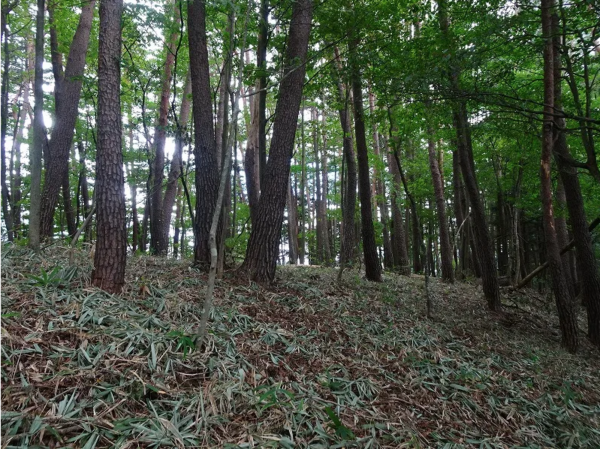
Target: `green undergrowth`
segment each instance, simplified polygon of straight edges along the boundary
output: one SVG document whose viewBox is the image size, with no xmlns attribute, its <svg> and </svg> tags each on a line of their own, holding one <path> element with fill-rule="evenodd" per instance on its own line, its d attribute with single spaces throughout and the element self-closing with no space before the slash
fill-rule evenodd
<svg viewBox="0 0 600 449">
<path fill-rule="evenodd" d="M 88 285 L 92 261 L 79 249 L 71 266 L 67 249 L 55 248 L 39 257 L 22 249 L 6 247 L 2 255 L 2 443 L 4 448 L 195 447 L 427 448 L 600 447 L 599 353 L 583 340 L 581 353 L 571 356 L 560 347 L 558 326 L 551 302 L 531 292 L 504 291 L 505 314 L 488 313 L 479 287 L 467 283 L 445 284 L 432 279 L 434 319 L 426 319 L 423 277 L 386 274 L 383 284 L 367 283 L 357 271 L 345 272 L 342 284 L 336 283 L 336 270 L 322 267 L 279 267 L 276 284 L 268 289 L 235 277 L 233 270 L 218 282 L 206 345 L 196 347 L 195 338 L 207 276 L 191 268 L 188 262 L 139 256 L 129 258 L 125 293 L 112 296 Z M 583 314 L 580 321 L 583 335 L 585 323 Z"/>
</svg>

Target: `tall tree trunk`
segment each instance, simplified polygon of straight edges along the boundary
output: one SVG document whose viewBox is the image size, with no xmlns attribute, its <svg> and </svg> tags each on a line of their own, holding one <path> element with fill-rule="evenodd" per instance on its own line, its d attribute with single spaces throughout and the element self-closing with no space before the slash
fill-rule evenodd
<svg viewBox="0 0 600 449">
<path fill-rule="evenodd" d="M 391 199 L 392 203 L 392 224 L 393 224 L 391 236 L 394 266 L 402 276 L 410 276 L 410 266 L 406 241 L 406 232 L 399 204 L 399 192 L 402 187 L 402 182 L 398 165 L 390 150 L 386 144 L 389 170 L 393 177 L 393 186 Z"/>
<path fill-rule="evenodd" d="M 8 188 L 6 170 L 7 172 L 6 161 L 6 140 L 8 128 L 8 105 L 9 75 L 9 64 L 10 62 L 9 53 L 7 21 L 7 16 L 9 12 L 8 8 L 3 3 L 2 7 L 1 30 L 1 35 L 3 42 L 3 68 L 1 90 L 1 152 L 1 202 L 2 212 L 5 222 L 9 241 L 13 241 L 14 237 L 13 220 L 13 215 L 9 210 L 10 197 Z"/>
<path fill-rule="evenodd" d="M 349 104 L 351 101 L 351 92 L 342 83 L 341 79 L 342 69 L 338 47 L 335 47 L 335 56 L 338 68 L 338 77 L 337 82 L 339 102 L 340 106 L 339 111 L 340 123 L 343 134 L 343 162 L 347 170 L 345 183 L 342 187 L 342 229 L 340 255 L 340 268 L 342 269 L 353 264 L 355 255 L 355 221 L 356 201 L 357 179 L 357 171 L 352 132 L 352 125 L 349 110 Z"/>
<path fill-rule="evenodd" d="M 244 262 L 240 270 L 248 274 L 251 279 L 260 282 L 272 282 L 274 278 L 288 185 L 291 161 L 305 74 L 305 64 L 312 19 L 312 0 L 298 0 L 293 5 L 287 48 L 284 60 L 284 75 L 280 84 L 279 95 L 276 107 L 269 158 L 264 175 L 256 222 L 251 233 Z"/>
<path fill-rule="evenodd" d="M 288 191 L 287 205 L 288 211 L 288 224 L 289 246 L 289 254 L 290 264 L 295 265 L 297 264 L 298 254 L 298 232 L 297 209 L 297 203 L 296 198 L 293 193 L 291 183 L 290 183 Z"/>
<path fill-rule="evenodd" d="M 429 125 L 427 130 L 428 138 L 428 145 L 429 163 L 433 184 L 438 221 L 438 225 L 441 249 L 441 263 L 442 279 L 447 282 L 454 282 L 454 274 L 452 262 L 452 248 L 449 235 L 449 230 L 446 213 L 443 181 L 437 156 L 436 145 L 435 145 L 433 128 Z M 433 268 L 433 264 L 429 265 Z"/>
<path fill-rule="evenodd" d="M 258 204 L 260 195 L 259 150 L 259 108 L 260 104 L 258 90 L 250 97 L 251 122 L 248 133 L 247 147 L 244 162 L 244 166 L 246 179 L 246 183 L 251 220 L 253 226 L 257 219 Z"/>
<path fill-rule="evenodd" d="M 163 226 L 161 240 L 168 242 L 168 237 L 170 228 L 173 209 L 176 200 L 176 196 L 180 190 L 179 183 L 179 178 L 182 172 L 183 156 L 183 151 L 185 135 L 185 130 L 188 124 L 191 107 L 190 94 L 191 96 L 191 81 L 188 73 L 183 91 L 183 95 L 180 110 L 175 138 L 175 151 L 172 158 L 168 176 L 166 188 L 163 200 L 163 216 L 162 220 Z M 176 221 L 178 216 L 176 213 Z"/>
<path fill-rule="evenodd" d="M 180 253 L 180 229 L 184 226 L 179 226 L 183 221 L 183 214 L 185 209 L 182 205 L 183 198 L 182 197 L 182 185 L 178 183 L 177 198 L 177 202 L 175 214 L 174 239 L 173 237 L 173 258 L 177 259 Z M 181 250 L 181 254 L 183 257 L 183 250 Z"/>
<path fill-rule="evenodd" d="M 87 52 L 93 17 L 95 0 L 89 0 L 83 5 L 78 26 L 70 47 L 67 65 L 63 77 L 61 61 L 55 61 L 56 90 L 55 95 L 55 122 L 48 148 L 49 159 L 46 164 L 47 170 L 42 194 L 41 217 L 41 238 L 52 238 L 53 218 L 60 190 L 68 174 L 69 158 L 78 112 L 78 106 L 81 92 Z"/>
<path fill-rule="evenodd" d="M 193 0 L 188 3 L 188 30 L 190 53 L 190 71 L 191 75 L 194 125 L 194 154 L 196 161 L 195 181 L 197 193 L 196 197 L 194 261 L 207 270 L 210 264 L 209 236 L 212 217 L 217 198 L 219 179 L 215 137 L 213 123 L 212 102 L 207 44 L 205 2 L 201 0 Z"/>
<path fill-rule="evenodd" d="M 360 71 L 356 60 L 357 56 L 358 38 L 352 37 L 349 44 L 350 48 L 352 85 L 354 108 L 355 129 L 357 150 L 358 170 L 359 191 L 361 206 L 363 249 L 366 273 L 366 278 L 371 281 L 377 282 L 381 282 L 381 266 L 377 252 L 372 212 L 371 200 L 369 166 L 368 159 L 368 151 L 366 140 L 362 91 L 362 85 Z"/>
<path fill-rule="evenodd" d="M 320 203 L 323 226 L 322 234 L 323 250 L 323 257 L 325 265 L 330 265 L 333 261 L 329 235 L 328 204 L 328 191 L 329 187 L 328 178 L 328 163 L 327 144 L 326 121 L 326 114 L 323 112 L 322 119 L 323 123 L 321 128 L 322 140 L 321 163 L 321 172 L 318 176 L 322 176 L 322 182 L 321 203 Z"/>
<path fill-rule="evenodd" d="M 44 20 L 45 0 L 37 0 L 35 53 L 34 100 L 35 98 L 33 128 L 33 142 L 30 151 L 30 203 L 29 226 L 29 245 L 33 250 L 38 251 L 40 247 L 40 228 L 41 194 L 42 159 L 45 136 L 43 113 L 43 74 L 44 52 Z"/>
<path fill-rule="evenodd" d="M 483 290 L 490 310 L 499 311 L 501 307 L 498 278 L 495 264 L 494 255 L 483 203 L 480 196 L 475 171 L 472 148 L 471 136 L 466 103 L 463 99 L 453 102 L 454 122 L 456 130 L 460 165 L 471 206 L 475 239 L 477 243 L 477 250 L 482 276 Z M 460 94 L 460 69 L 456 65 L 453 54 L 454 43 L 450 31 L 446 0 L 440 0 L 438 4 L 439 21 L 441 30 L 451 51 L 450 65 L 448 74 L 451 85 L 456 94 Z"/>
<path fill-rule="evenodd" d="M 93 284 L 111 293 L 120 293 L 124 284 L 127 245 L 126 214 L 123 168 L 120 94 L 121 22 L 123 4 L 122 0 L 101 0 L 100 9 L 100 26 L 98 70 L 98 123 L 96 165 L 96 185 L 95 198 L 97 206 L 97 238 L 92 279 Z"/>
<path fill-rule="evenodd" d="M 549 114 L 559 112 L 559 114 L 554 116 L 554 146 L 553 151 L 564 187 L 572 230 L 576 246 L 577 264 L 582 276 L 583 282 L 581 283 L 583 302 L 587 305 L 588 319 L 588 335 L 593 344 L 600 347 L 600 276 L 584 209 L 584 204 L 576 168 L 567 163 L 571 158 L 564 131 L 566 127 L 563 111 L 561 86 L 561 47 L 558 16 L 555 11 L 542 11 L 544 21 L 548 20 L 545 14 L 552 12 L 550 33 L 546 34 L 546 39 L 553 35 L 551 45 L 547 41 L 545 46 L 552 45 L 553 71 L 552 76 L 554 101 L 553 108 L 548 110 L 547 120 L 553 119 Z M 554 8 L 554 0 L 543 0 L 542 5 L 549 9 Z M 546 94 L 544 104 L 553 104 L 546 100 Z M 551 81 L 545 77 L 545 82 Z"/>
<path fill-rule="evenodd" d="M 379 207 L 379 212 L 381 216 L 381 221 L 383 233 L 383 262 L 385 268 L 390 269 L 394 266 L 392 248 L 389 233 L 389 217 L 387 205 L 387 200 L 385 194 L 385 186 L 383 180 L 383 172 L 382 174 L 376 164 L 374 170 L 374 177 L 376 192 L 378 199 L 377 203 Z M 374 154 L 378 162 L 381 160 L 379 138 L 379 134 L 376 121 L 372 118 L 373 148 Z M 374 117 L 375 111 L 375 98 L 369 86 L 369 107 L 371 116 Z"/>
<path fill-rule="evenodd" d="M 167 233 L 163 232 L 166 226 L 164 222 L 165 214 L 163 207 L 163 187 L 165 160 L 165 147 L 168 123 L 168 115 L 170 103 L 172 73 L 175 62 L 177 47 L 177 42 L 179 38 L 179 30 L 178 28 L 167 37 L 166 48 L 166 56 L 162 78 L 158 121 L 155 129 L 153 143 L 152 177 L 149 195 L 151 199 L 150 214 L 150 254 L 165 256 L 168 250 L 168 227 Z M 171 10 L 176 22 L 179 21 L 180 10 L 175 1 L 170 0 L 166 8 Z M 165 27 L 165 36 L 168 31 L 168 21 Z"/>
<path fill-rule="evenodd" d="M 559 175 L 556 190 L 556 200 L 555 202 L 558 207 L 558 214 L 556 214 L 554 219 L 557 237 L 557 240 L 559 248 L 563 248 L 568 244 L 570 240 L 567 226 L 566 213 L 566 195 L 563 182 Z M 563 265 L 563 272 L 571 297 L 575 299 L 575 285 L 572 277 L 571 262 L 569 253 L 564 253 L 561 258 Z M 555 147 L 560 144 L 555 140 Z"/>
<path fill-rule="evenodd" d="M 71 201 L 71 197 L 69 177 L 67 172 L 63 180 L 62 185 L 62 193 L 64 208 L 65 216 L 67 223 L 68 233 L 71 238 L 75 236 L 77 229 L 75 219 L 75 213 Z"/>
<path fill-rule="evenodd" d="M 316 250 L 314 260 L 317 265 L 323 264 L 325 260 L 324 257 L 324 239 L 325 218 L 322 212 L 326 212 L 322 206 L 323 198 L 321 186 L 321 181 L 320 158 L 319 154 L 318 127 L 319 122 L 318 115 L 316 108 L 312 106 L 311 111 L 311 116 L 313 127 L 312 131 L 315 168 L 314 178 L 315 186 L 315 204 L 316 226 Z"/>
<path fill-rule="evenodd" d="M 543 207 L 544 234 L 547 256 L 551 273 L 553 290 L 557 306 L 563 343 L 570 352 L 576 352 L 578 346 L 577 323 L 573 305 L 564 276 L 554 221 L 554 215 L 552 199 L 551 159 L 553 150 L 554 128 L 554 67 L 551 14 L 554 7 L 553 0 L 541 0 L 542 30 L 545 42 L 544 49 L 544 121 L 542 131 L 542 150 L 540 171 L 541 185 L 541 196 Z"/>
<path fill-rule="evenodd" d="M 257 118 L 258 122 L 257 138 L 258 148 L 257 146 L 259 165 L 259 172 L 261 187 L 264 180 L 264 176 L 267 162 L 266 145 L 266 126 L 267 122 L 266 113 L 267 85 L 268 80 L 267 73 L 267 50 L 269 38 L 269 0 L 261 0 L 260 5 L 259 29 L 257 47 L 257 67 L 259 71 L 258 84 L 258 103 L 257 108 L 258 114 Z"/>
<path fill-rule="evenodd" d="M 306 186 L 306 148 L 305 144 L 304 107 L 302 107 L 301 112 L 301 180 L 300 186 L 301 194 L 301 205 L 300 224 L 299 247 L 299 256 L 300 264 L 304 265 L 305 261 L 306 241 L 306 192 L 305 194 Z"/>
</svg>

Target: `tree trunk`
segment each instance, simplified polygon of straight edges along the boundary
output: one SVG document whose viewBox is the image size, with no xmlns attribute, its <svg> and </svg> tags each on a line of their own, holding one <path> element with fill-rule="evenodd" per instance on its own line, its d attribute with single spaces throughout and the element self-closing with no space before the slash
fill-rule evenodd
<svg viewBox="0 0 600 449">
<path fill-rule="evenodd" d="M 298 0 L 293 6 L 287 49 L 284 60 L 284 73 L 280 86 L 280 92 L 276 107 L 269 158 L 263 178 L 262 190 L 258 208 L 257 219 L 251 233 L 244 262 L 240 270 L 254 280 L 260 282 L 272 282 L 274 278 L 285 205 L 287 194 L 291 161 L 305 74 L 305 64 L 312 19 L 312 0 Z"/>
<path fill-rule="evenodd" d="M 75 214 L 72 206 L 70 193 L 70 189 L 69 174 L 67 173 L 63 180 L 62 185 L 62 193 L 65 215 L 67 223 L 68 234 L 71 238 L 75 236 L 77 229 L 75 219 Z"/>
<path fill-rule="evenodd" d="M 376 122 L 372 119 L 373 147 L 373 151 L 378 161 L 374 168 L 374 173 L 376 193 L 378 200 L 377 202 L 381 219 L 383 238 L 383 263 L 385 268 L 392 269 L 394 265 L 392 249 L 389 232 L 389 217 L 387 204 L 387 200 L 385 194 L 385 186 L 383 180 L 383 173 L 381 173 L 377 165 L 381 159 L 379 139 L 379 135 Z M 371 116 L 374 117 L 375 111 L 375 98 L 369 86 L 369 108 Z"/>
<path fill-rule="evenodd" d="M 260 186 L 262 186 L 264 181 L 264 176 L 267 162 L 266 145 L 266 125 L 267 121 L 266 114 L 267 84 L 268 80 L 267 73 L 267 51 L 269 36 L 269 0 L 261 0 L 260 7 L 259 29 L 257 47 L 257 67 L 259 71 L 258 84 L 258 104 L 256 105 L 258 114 L 257 146 L 259 166 L 258 170 L 260 178 Z"/>
<path fill-rule="evenodd" d="M 321 202 L 320 204 L 323 227 L 322 231 L 323 253 L 323 257 L 325 265 L 330 265 L 333 261 L 330 243 L 329 233 L 328 206 L 328 191 L 329 187 L 328 178 L 328 162 L 327 145 L 326 122 L 326 116 L 323 112 L 322 137 L 321 166 L 321 173 L 317 174 L 322 177 L 322 183 Z"/>
<path fill-rule="evenodd" d="M 43 113 L 43 74 L 44 52 L 44 20 L 45 0 L 37 0 L 35 53 L 34 100 L 35 98 L 33 127 L 33 142 L 30 151 L 30 203 L 29 226 L 29 245 L 33 250 L 39 251 L 40 245 L 40 226 L 42 159 L 45 136 Z"/>
<path fill-rule="evenodd" d="M 257 212 L 260 195 L 259 150 L 259 107 L 260 103 L 257 91 L 250 98 L 251 120 L 250 127 L 248 131 L 248 136 L 247 147 L 244 162 L 244 167 L 246 179 L 246 183 L 251 220 L 253 226 L 257 219 Z M 257 90 L 259 86 L 257 83 Z"/>
<path fill-rule="evenodd" d="M 183 221 L 183 213 L 185 212 L 185 208 L 182 205 L 182 185 L 178 183 L 177 196 L 177 201 L 175 215 L 174 237 L 173 240 L 173 258 L 177 259 L 180 253 L 180 230 L 181 229 L 180 225 Z M 183 255 L 183 248 L 181 252 L 182 257 Z"/>
<path fill-rule="evenodd" d="M 480 197 L 474 166 L 470 128 L 467 111 L 466 102 L 462 99 L 453 102 L 454 122 L 456 130 L 460 164 L 463 178 L 470 201 L 477 252 L 481 270 L 484 295 L 486 297 L 489 309 L 497 311 L 501 310 L 498 279 L 495 263 L 493 249 L 486 218 L 483 203 Z M 453 48 L 455 44 L 450 33 L 446 1 L 444 0 L 438 3 L 438 9 L 440 28 L 447 42 L 448 47 L 451 52 L 450 65 L 448 74 L 451 85 L 456 94 L 460 94 L 460 69 L 456 65 Z"/>
<path fill-rule="evenodd" d="M 368 157 L 364 119 L 361 78 L 357 61 L 356 62 L 357 54 L 358 40 L 355 38 L 351 38 L 350 43 L 352 87 L 354 106 L 355 129 L 357 150 L 359 191 L 361 205 L 361 209 L 363 248 L 366 273 L 366 278 L 371 281 L 377 282 L 381 282 L 381 266 L 377 252 L 371 204 L 370 179 Z"/>
<path fill-rule="evenodd" d="M 98 123 L 96 165 L 96 187 L 95 196 L 97 207 L 97 237 L 92 284 L 111 293 L 120 293 L 124 284 L 126 260 L 127 242 L 122 149 L 121 144 L 122 134 L 121 129 L 120 82 L 122 0 L 102 0 L 100 6 L 100 22 L 98 72 Z"/>
<path fill-rule="evenodd" d="M 212 218 L 217 198 L 219 179 L 216 146 L 214 135 L 211 88 L 210 84 L 209 63 L 207 46 L 205 2 L 201 0 L 193 0 L 188 3 L 188 30 L 190 53 L 190 67 L 192 90 L 194 129 L 194 154 L 196 162 L 195 180 L 196 184 L 195 233 L 194 262 L 206 270 L 210 265 L 209 235 Z"/>
<path fill-rule="evenodd" d="M 69 156 L 74 134 L 75 126 L 78 115 L 78 106 L 81 92 L 87 52 L 93 17 L 95 0 L 89 0 L 82 8 L 79 23 L 71 44 L 64 76 L 62 76 L 62 65 L 59 61 L 55 61 L 56 90 L 55 95 L 55 122 L 48 148 L 49 159 L 46 163 L 47 170 L 42 194 L 41 217 L 41 238 L 52 238 L 54 212 L 61 187 L 68 175 Z"/>
<path fill-rule="evenodd" d="M 552 28 L 546 36 L 548 40 L 550 35 L 554 36 L 552 44 L 553 74 L 552 80 L 553 84 L 554 107 L 547 111 L 560 114 L 554 117 L 554 146 L 553 151 L 564 187 L 571 225 L 576 247 L 577 263 L 578 267 L 581 271 L 583 282 L 581 283 L 583 302 L 587 305 L 588 319 L 588 335 L 593 344 L 600 347 L 600 276 L 584 209 L 584 203 L 576 167 L 572 167 L 567 161 L 571 158 L 564 131 L 566 127 L 563 111 L 561 85 L 561 46 L 559 30 L 559 22 L 556 11 L 552 11 L 551 24 Z M 554 7 L 554 0 L 543 0 L 542 5 L 549 9 Z M 543 17 L 544 21 L 548 20 L 543 10 Z M 545 104 L 550 103 L 545 97 Z M 546 77 L 544 82 L 550 82 Z M 547 120 L 553 118 L 549 115 Z"/>
<path fill-rule="evenodd" d="M 454 274 L 452 262 L 452 248 L 450 240 L 448 224 L 447 220 L 443 181 L 438 161 L 433 129 L 430 125 L 427 130 L 428 138 L 428 143 L 429 163 L 433 184 L 438 222 L 441 250 L 441 263 L 442 279 L 447 282 L 454 282 Z"/>
<path fill-rule="evenodd" d="M 386 145 L 389 170 L 393 177 L 392 202 L 392 222 L 393 226 L 391 235 L 394 266 L 402 276 L 410 276 L 410 266 L 406 241 L 406 233 L 401 211 L 399 205 L 399 193 L 402 183 L 399 168 L 389 148 Z"/>
<path fill-rule="evenodd" d="M 182 172 L 184 139 L 185 139 L 185 130 L 188 124 L 191 106 L 190 96 L 191 94 L 191 83 L 189 73 L 187 74 L 185 83 L 178 121 L 178 125 L 175 138 L 175 151 L 172 158 L 168 176 L 166 188 L 163 200 L 163 216 L 162 221 L 163 225 L 161 241 L 168 242 L 168 238 L 171 222 L 171 218 L 176 197 L 180 191 L 179 182 L 179 178 Z M 176 213 L 176 221 L 178 216 Z"/>
<path fill-rule="evenodd" d="M 356 161 L 353 142 L 351 118 L 349 111 L 349 102 L 351 102 L 351 92 L 342 84 L 341 79 L 342 68 L 339 54 L 339 50 L 336 46 L 335 51 L 335 56 L 338 68 L 338 78 L 337 83 L 340 106 L 339 111 L 340 123 L 343 134 L 343 162 L 347 170 L 345 183 L 342 187 L 342 229 L 340 255 L 340 266 L 341 270 L 347 266 L 352 266 L 355 255 L 355 218 L 356 204 L 357 174 Z"/>
<path fill-rule="evenodd" d="M 305 144 L 304 107 L 302 107 L 301 112 L 301 179 L 300 187 L 301 193 L 301 207 L 300 224 L 299 247 L 299 256 L 300 264 L 304 265 L 305 261 L 306 241 L 306 148 Z"/>
<path fill-rule="evenodd" d="M 318 127 L 319 122 L 316 107 L 311 107 L 311 116 L 313 127 L 312 131 L 315 168 L 314 176 L 315 188 L 315 204 L 316 226 L 316 250 L 314 260 L 316 265 L 320 265 L 325 262 L 324 255 L 324 238 L 325 218 L 323 214 L 326 210 L 322 206 L 323 196 L 321 186 L 321 181 L 320 158 L 319 154 Z"/>
<path fill-rule="evenodd" d="M 540 171 L 541 185 L 541 196 L 543 207 L 544 233 L 547 256 L 551 272 L 552 284 L 558 312 L 563 343 L 570 352 L 576 352 L 578 347 L 577 323 L 573 305 L 564 276 L 554 221 L 554 215 L 552 199 L 551 159 L 553 150 L 554 128 L 554 67 L 551 14 L 554 7 L 553 0 L 541 0 L 542 30 L 545 42 L 544 49 L 544 121 L 542 131 L 542 150 Z"/>
<path fill-rule="evenodd" d="M 171 92 L 172 73 L 175 62 L 177 47 L 177 42 L 179 38 L 179 30 L 177 29 L 168 38 L 166 46 L 166 57 L 161 84 L 161 89 L 158 120 L 155 130 L 153 142 L 154 151 L 152 165 L 152 179 L 150 185 L 151 189 L 148 193 L 151 199 L 150 214 L 150 253 L 155 255 L 166 256 L 168 249 L 168 227 L 170 223 L 170 212 L 169 216 L 169 224 L 165 224 L 165 211 L 163 207 L 163 187 L 165 160 L 165 148 Z M 173 9 L 173 14 L 177 23 L 179 19 L 179 6 L 172 0 L 167 5 L 167 9 Z M 168 21 L 165 28 L 165 35 L 168 28 Z"/>
<path fill-rule="evenodd" d="M 2 8 L 2 27 L 1 34 L 3 41 L 3 72 L 1 88 L 1 161 L 1 200 L 2 214 L 4 218 L 8 236 L 8 241 L 13 241 L 14 237 L 13 218 L 13 214 L 9 210 L 10 197 L 7 183 L 6 166 L 6 140 L 8 128 L 8 105 L 9 73 L 9 62 L 10 64 L 9 52 L 7 22 L 8 8 L 3 3 Z"/>
<path fill-rule="evenodd" d="M 290 264 L 295 265 L 297 264 L 298 254 L 298 232 L 297 209 L 297 203 L 296 198 L 293 193 L 291 183 L 288 190 L 287 206 L 288 210 L 288 224 L 289 246 L 289 254 Z"/>
</svg>

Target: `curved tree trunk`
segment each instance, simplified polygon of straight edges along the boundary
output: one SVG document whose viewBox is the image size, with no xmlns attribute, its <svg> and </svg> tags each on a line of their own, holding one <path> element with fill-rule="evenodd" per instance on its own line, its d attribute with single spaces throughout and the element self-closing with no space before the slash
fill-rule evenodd
<svg viewBox="0 0 600 449">
<path fill-rule="evenodd" d="M 102 0 L 100 6 L 100 29 L 98 71 L 98 132 L 97 139 L 95 200 L 97 207 L 97 237 L 92 284 L 111 293 L 119 293 L 123 288 L 126 263 L 127 240 L 122 148 L 121 143 L 122 136 L 121 125 L 120 88 L 121 34 L 122 0 Z"/>
<path fill-rule="evenodd" d="M 93 17 L 95 0 L 89 0 L 82 8 L 79 23 L 71 44 L 66 68 L 63 76 L 60 60 L 54 62 L 56 81 L 55 101 L 56 105 L 55 122 L 48 148 L 49 159 L 46 164 L 47 170 L 42 194 L 41 217 L 41 238 L 52 238 L 53 218 L 61 187 L 64 183 L 68 183 L 68 171 L 70 150 L 72 145 L 76 121 L 78 116 L 78 106 L 81 92 L 87 52 Z"/>
<path fill-rule="evenodd" d="M 312 0 L 298 0 L 293 6 L 288 42 L 284 63 L 284 74 L 280 86 L 280 92 L 276 107 L 269 158 L 263 178 L 264 182 L 261 186 L 262 191 L 258 207 L 257 219 L 253 226 L 244 262 L 240 268 L 240 272 L 245 273 L 252 279 L 259 282 L 272 282 L 274 278 L 289 180 L 290 167 L 305 75 L 305 63 L 312 20 Z"/>
</svg>

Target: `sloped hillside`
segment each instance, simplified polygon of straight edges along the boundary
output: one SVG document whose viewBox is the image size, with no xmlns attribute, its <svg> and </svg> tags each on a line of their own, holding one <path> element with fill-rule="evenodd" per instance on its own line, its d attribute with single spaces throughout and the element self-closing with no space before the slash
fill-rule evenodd
<svg viewBox="0 0 600 449">
<path fill-rule="evenodd" d="M 20 248 L 3 248 L 2 259 L 2 447 L 122 447 L 218 447 L 229 448 L 264 447 L 300 448 L 497 447 L 600 447 L 600 354 L 586 343 L 575 357 L 560 349 L 558 329 L 551 302 L 530 292 L 503 292 L 506 314 L 490 315 L 476 285 L 431 283 L 435 318 L 426 320 L 423 277 L 386 274 L 384 284 L 366 283 L 358 272 L 346 272 L 341 286 L 335 282 L 336 270 L 318 267 L 279 267 L 277 285 L 269 289 L 237 279 L 230 273 L 218 284 L 207 344 L 195 349 L 192 335 L 199 321 L 206 276 L 188 267 L 190 263 L 139 256 L 128 259 L 127 292 L 117 297 L 87 286 L 91 262 L 85 252 L 76 253 L 71 264 L 67 249 L 54 248 L 41 259 Z"/>
</svg>

